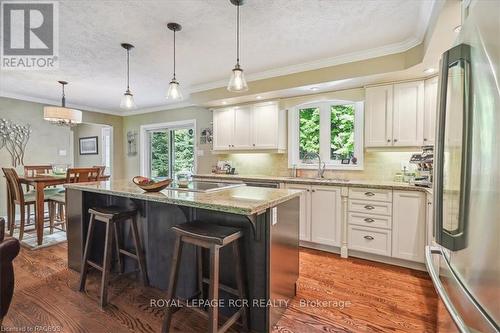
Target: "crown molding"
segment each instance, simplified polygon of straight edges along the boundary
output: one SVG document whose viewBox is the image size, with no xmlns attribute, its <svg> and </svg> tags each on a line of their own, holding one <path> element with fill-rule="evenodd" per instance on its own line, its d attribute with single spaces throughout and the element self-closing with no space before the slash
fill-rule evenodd
<svg viewBox="0 0 500 333">
<path fill-rule="evenodd" d="M 196 104 L 195 104 L 190 101 L 183 101 L 185 102 L 180 102 L 173 104 L 162 105 L 153 107 L 137 109 L 135 110 L 125 111 L 120 115 L 125 116 L 131 116 L 161 111 L 165 111 L 182 108 L 196 106 Z"/>
<path fill-rule="evenodd" d="M 20 100 L 37 103 L 41 104 L 52 105 L 60 105 L 60 101 L 58 101 L 47 99 L 28 96 L 26 95 L 10 93 L 3 91 L 0 92 L 0 97 L 2 97 Z M 76 109 L 83 111 L 87 111 L 121 116 L 122 114 L 121 112 L 117 111 L 100 109 L 78 104 L 67 103 L 65 107 Z"/>
<path fill-rule="evenodd" d="M 419 37 L 413 36 L 405 41 L 367 50 L 347 54 L 310 62 L 283 67 L 261 72 L 250 74 L 246 74 L 247 82 L 265 79 L 297 73 L 312 70 L 344 64 L 352 62 L 365 60 L 388 55 L 404 52 L 420 44 L 423 39 L 423 33 L 418 32 Z M 219 88 L 226 86 L 228 80 L 220 80 L 191 86 L 190 92 L 193 93 Z"/>
</svg>

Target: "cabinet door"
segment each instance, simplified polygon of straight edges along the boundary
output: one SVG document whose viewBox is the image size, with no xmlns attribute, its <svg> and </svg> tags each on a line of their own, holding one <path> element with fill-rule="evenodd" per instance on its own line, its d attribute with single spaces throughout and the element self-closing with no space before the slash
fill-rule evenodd
<svg viewBox="0 0 500 333">
<path fill-rule="evenodd" d="M 426 245 L 433 246 L 434 236 L 433 228 L 434 230 L 433 213 L 433 196 L 428 194 L 426 200 L 427 205 L 426 208 L 427 211 L 426 216 L 426 226 L 427 230 L 426 234 L 427 236 L 426 241 Z"/>
<path fill-rule="evenodd" d="M 426 228 L 425 224 L 426 218 L 426 203 L 425 194 L 421 192 L 411 191 L 393 191 L 393 224 L 392 247 L 392 256 L 397 258 L 420 262 L 424 261 L 425 234 Z"/>
<path fill-rule="evenodd" d="M 311 193 L 311 240 L 316 243 L 334 246 L 340 246 L 341 208 L 341 188 L 329 186 L 312 186 Z"/>
<path fill-rule="evenodd" d="M 303 190 L 303 192 L 300 197 L 300 218 L 299 239 L 303 241 L 311 241 L 311 205 L 310 207 L 311 201 L 311 190 L 309 185 L 291 184 L 287 184 L 286 188 L 290 189 Z"/>
<path fill-rule="evenodd" d="M 366 88 L 365 93 L 365 147 L 375 147 L 392 146 L 392 124 L 393 102 L 393 85 L 388 85 L 386 86 L 381 86 Z"/>
<path fill-rule="evenodd" d="M 213 113 L 213 150 L 229 150 L 232 148 L 232 144 L 234 131 L 234 112 L 232 108 L 225 108 L 227 109 L 214 110 Z"/>
<path fill-rule="evenodd" d="M 253 146 L 257 149 L 278 149 L 279 118 L 278 105 L 275 103 L 267 103 L 265 104 L 258 104 L 253 106 Z"/>
<path fill-rule="evenodd" d="M 434 145 L 437 104 L 438 81 L 438 77 L 434 77 L 425 81 L 425 94 L 424 117 L 424 132 L 423 139 L 424 145 Z"/>
<path fill-rule="evenodd" d="M 252 107 L 238 107 L 234 109 L 234 131 L 232 143 L 232 148 L 237 149 L 248 149 L 252 148 Z"/>
<path fill-rule="evenodd" d="M 397 84 L 394 85 L 393 127 L 393 146 L 419 146 L 423 145 L 423 131 L 424 109 L 424 84 L 422 80 L 416 82 L 412 82 Z"/>
</svg>

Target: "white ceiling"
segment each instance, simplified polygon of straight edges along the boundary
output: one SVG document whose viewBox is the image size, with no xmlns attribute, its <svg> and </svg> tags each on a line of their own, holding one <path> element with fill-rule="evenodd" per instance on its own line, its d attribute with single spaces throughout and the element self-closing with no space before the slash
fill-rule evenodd
<svg viewBox="0 0 500 333">
<path fill-rule="evenodd" d="M 89 109 L 121 112 L 119 108 L 120 99 L 125 89 L 125 52 L 120 46 L 120 42 L 128 42 L 137 46 L 131 53 L 131 88 L 139 109 L 169 107 L 165 97 L 167 86 L 172 74 L 172 33 L 166 29 L 166 23 L 173 21 L 182 24 L 183 30 L 177 34 L 177 77 L 187 98 L 181 105 L 189 104 L 189 92 L 224 86 L 235 63 L 235 8 L 228 0 L 88 1 L 62 0 L 60 4 L 60 65 L 57 71 L 1 71 L 0 76 L 0 95 L 27 99 L 57 102 L 60 98 L 60 90 L 56 81 L 62 79 L 70 82 L 67 92 L 68 105 L 83 106 Z M 385 0 L 381 1 L 359 0 L 247 0 L 241 11 L 241 64 L 250 80 L 327 66 L 339 63 L 404 51 L 422 41 L 435 0 Z"/>
</svg>

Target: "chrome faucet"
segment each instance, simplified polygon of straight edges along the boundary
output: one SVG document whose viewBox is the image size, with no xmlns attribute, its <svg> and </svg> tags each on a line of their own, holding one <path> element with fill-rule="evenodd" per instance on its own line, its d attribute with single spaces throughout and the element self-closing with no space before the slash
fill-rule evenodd
<svg viewBox="0 0 500 333">
<path fill-rule="evenodd" d="M 304 156 L 303 160 L 304 160 L 305 163 L 309 163 L 306 161 L 311 161 L 315 159 L 318 159 L 318 164 L 317 177 L 320 178 L 324 178 L 324 174 L 326 167 L 326 163 L 321 161 L 321 158 L 319 154 L 315 152 L 307 152 Z"/>
</svg>

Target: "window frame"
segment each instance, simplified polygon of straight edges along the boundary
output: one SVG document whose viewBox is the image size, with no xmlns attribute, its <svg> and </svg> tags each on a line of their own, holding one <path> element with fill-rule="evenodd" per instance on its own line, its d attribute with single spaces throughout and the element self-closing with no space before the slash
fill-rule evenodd
<svg viewBox="0 0 500 333">
<path fill-rule="evenodd" d="M 196 119 L 190 119 L 192 120 L 187 120 L 163 123 L 158 123 L 143 125 L 140 126 L 140 147 L 143 147 L 140 151 L 140 174 L 151 178 L 150 171 L 151 156 L 150 147 L 150 141 L 149 132 L 159 132 L 185 128 L 192 128 L 194 132 L 193 148 L 194 152 L 194 165 L 193 169 L 196 174 L 197 170 L 197 156 L 198 158 L 197 149 L 197 134 Z M 173 170 L 169 170 L 169 174 L 173 175 Z M 173 160 L 170 163 L 172 167 L 174 162 Z M 170 146 L 172 146 L 171 140 L 169 140 Z M 169 146 L 169 151 L 173 150 Z"/>
<path fill-rule="evenodd" d="M 326 169 L 331 170 L 364 170 L 364 103 L 360 101 L 334 100 L 310 102 L 298 105 L 288 110 L 288 167 L 291 168 L 295 165 L 299 169 L 317 169 L 318 165 L 305 163 L 300 159 L 299 152 L 299 113 L 301 109 L 312 108 L 319 108 L 320 112 L 320 155 L 322 162 L 325 162 Z M 354 154 L 357 158 L 357 165 L 350 164 L 346 165 L 342 164 L 340 160 L 330 160 L 330 147 L 331 133 L 330 129 L 331 123 L 331 111 L 330 107 L 336 105 L 354 105 L 355 111 L 354 136 Z"/>
</svg>

